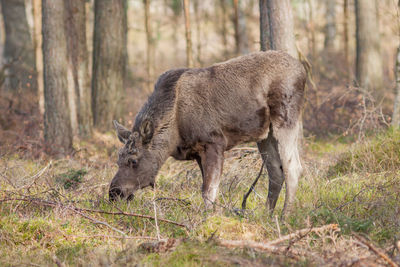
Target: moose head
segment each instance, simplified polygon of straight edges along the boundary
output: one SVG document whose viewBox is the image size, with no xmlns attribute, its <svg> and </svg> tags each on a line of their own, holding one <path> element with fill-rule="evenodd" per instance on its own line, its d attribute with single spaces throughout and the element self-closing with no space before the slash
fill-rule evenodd
<svg viewBox="0 0 400 267">
<path fill-rule="evenodd" d="M 117 133 L 118 139 L 125 145 L 119 150 L 117 163 L 119 168 L 110 185 L 109 192 L 109 197 L 111 201 L 117 200 L 118 198 L 131 200 L 135 191 L 149 186 L 154 187 L 155 179 L 158 169 L 159 164 L 155 156 L 149 148 L 149 145 L 154 133 L 154 128 L 152 122 L 148 120 L 143 121 L 137 131 L 130 131 L 116 121 L 114 119 L 113 123 Z"/>
</svg>

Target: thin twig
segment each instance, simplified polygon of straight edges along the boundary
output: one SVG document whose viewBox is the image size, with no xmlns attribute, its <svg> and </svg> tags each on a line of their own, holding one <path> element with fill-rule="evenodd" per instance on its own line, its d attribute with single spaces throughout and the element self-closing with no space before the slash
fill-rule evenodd
<svg viewBox="0 0 400 267">
<path fill-rule="evenodd" d="M 19 189 L 29 188 L 33 185 L 34 185 L 38 178 L 39 178 L 44 174 L 47 169 L 49 169 L 52 164 L 52 161 L 50 161 L 46 166 L 33 176 L 30 178 L 29 179 L 29 180 L 33 180 L 30 184 L 26 185 L 23 186 L 18 188 Z"/>
<path fill-rule="evenodd" d="M 390 266 L 395 267 L 399 267 L 399 265 L 392 260 L 390 258 L 387 254 L 381 251 L 377 248 L 371 243 L 369 242 L 363 237 L 355 233 L 352 235 L 362 243 L 367 246 L 370 250 L 380 257 L 390 265 Z"/>
<path fill-rule="evenodd" d="M 278 220 L 278 216 L 276 214 L 275 216 L 275 222 L 276 224 L 279 237 L 280 239 L 281 237 L 281 232 Z"/>
<path fill-rule="evenodd" d="M 98 220 L 87 215 L 81 212 L 73 207 L 65 207 L 68 209 L 74 212 L 91 221 L 96 224 L 100 224 L 105 226 L 111 229 L 116 232 L 120 233 L 122 236 L 127 237 L 127 235 L 125 233 L 118 229 L 105 222 Z"/>
<path fill-rule="evenodd" d="M 86 212 L 103 214 L 112 215 L 118 215 L 129 216 L 148 219 L 153 220 L 155 220 L 155 218 L 151 216 L 133 213 L 129 213 L 121 211 L 119 212 L 109 212 L 101 210 L 96 210 L 83 208 L 79 208 L 74 206 L 73 208 L 76 210 Z M 28 198 L 13 198 L 9 199 L 1 199 L 0 202 L 18 201 L 33 202 L 37 204 L 41 204 L 41 205 L 54 207 L 59 206 L 66 207 L 64 204 L 60 203 L 52 202 L 40 199 Z M 164 219 L 158 218 L 158 221 L 162 221 L 162 222 L 171 224 L 186 228 L 188 227 L 184 224 L 180 223 L 166 219 Z"/>
</svg>

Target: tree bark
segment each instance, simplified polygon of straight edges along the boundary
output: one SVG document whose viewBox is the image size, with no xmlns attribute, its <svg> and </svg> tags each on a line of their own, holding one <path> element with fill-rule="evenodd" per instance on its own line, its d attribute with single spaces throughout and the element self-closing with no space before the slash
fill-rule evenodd
<svg viewBox="0 0 400 267">
<path fill-rule="evenodd" d="M 193 67 L 193 63 L 192 46 L 191 30 L 190 21 L 190 4 L 189 0 L 183 0 L 183 5 L 185 22 L 186 42 L 186 47 L 187 67 L 189 67 L 189 68 Z"/>
<path fill-rule="evenodd" d="M 343 5 L 343 9 L 344 23 L 343 21 L 344 33 L 343 31 L 344 39 L 343 37 L 344 45 L 345 61 L 347 72 L 347 78 L 349 82 L 352 75 L 352 73 L 350 65 L 349 52 L 349 40 L 348 27 L 349 23 L 348 8 L 348 0 L 344 0 Z"/>
<path fill-rule="evenodd" d="M 68 103 L 67 79 L 68 63 L 68 57 L 66 39 L 64 28 L 64 9 L 63 0 L 42 0 L 42 7 L 43 54 L 44 62 L 44 84 L 45 106 L 44 122 L 45 130 L 44 136 L 48 148 L 50 148 L 50 152 L 58 154 L 66 154 L 72 151 L 72 132 L 70 118 L 70 113 Z"/>
<path fill-rule="evenodd" d="M 396 81 L 395 94 L 396 94 L 394 104 L 394 109 L 392 119 L 392 126 L 399 128 L 400 126 L 400 17 L 399 12 L 398 12 L 397 13 L 397 25 L 399 29 L 398 36 L 399 45 L 397 49 L 396 63 L 395 66 L 395 77 Z M 397 12 L 400 8 L 400 0 L 398 0 L 397 7 Z"/>
<path fill-rule="evenodd" d="M 248 53 L 249 49 L 248 46 L 248 42 L 246 26 L 246 21 L 243 13 L 241 10 L 241 4 L 239 0 L 233 0 L 234 12 L 233 20 L 235 33 L 236 53 L 238 55 L 244 54 Z"/>
<path fill-rule="evenodd" d="M 380 98 L 383 96 L 383 67 L 380 49 L 380 38 L 378 24 L 376 4 L 376 0 L 355 0 L 356 8 L 356 56 L 356 72 L 357 80 L 360 86 L 372 92 L 375 97 Z"/>
<path fill-rule="evenodd" d="M 151 22 L 150 9 L 150 0 L 143 0 L 144 5 L 145 17 L 146 41 L 147 39 L 146 58 L 146 75 L 147 73 L 146 84 L 147 92 L 150 93 L 152 92 L 153 83 L 154 69 L 154 40 L 152 32 Z"/>
<path fill-rule="evenodd" d="M 221 0 L 219 1 L 220 5 L 220 13 L 221 11 L 220 19 L 221 17 L 220 26 L 220 34 L 221 34 L 224 51 L 223 52 L 226 57 L 228 53 L 228 47 L 227 30 L 226 21 L 227 21 L 226 2 L 226 0 Z"/>
<path fill-rule="evenodd" d="M 392 119 L 392 126 L 397 127 L 397 128 L 400 127 L 400 44 L 397 50 L 396 64 L 395 68 L 396 86 L 395 91 L 396 95 L 394 103 L 394 109 Z M 400 5 L 400 0 L 399 3 Z"/>
<path fill-rule="evenodd" d="M 44 105 L 44 92 L 43 69 L 43 62 L 42 39 L 42 7 L 41 0 L 33 0 L 32 6 L 33 6 L 34 30 L 34 42 L 36 62 L 37 82 L 38 102 L 40 114 L 43 115 L 45 110 Z"/>
<path fill-rule="evenodd" d="M 36 91 L 37 87 L 34 44 L 31 36 L 27 21 L 24 0 L 1 0 L 3 18 L 5 29 L 4 63 L 7 67 L 7 72 L 6 87 L 14 91 L 18 89 Z"/>
<path fill-rule="evenodd" d="M 336 14 L 335 10 L 336 4 L 336 0 L 325 0 L 326 10 L 326 16 L 325 35 L 324 46 L 328 51 L 332 51 L 334 49 L 334 45 L 336 33 Z"/>
<path fill-rule="evenodd" d="M 80 136 L 85 137 L 90 136 L 92 131 L 93 119 L 91 107 L 90 79 L 89 74 L 89 61 L 86 34 L 86 13 L 85 0 L 64 0 L 66 15 L 65 22 L 65 26 L 67 34 L 67 44 L 69 55 L 69 65 L 72 76 L 72 88 L 76 109 L 77 129 Z"/>
<path fill-rule="evenodd" d="M 270 48 L 274 50 L 282 50 L 288 53 L 293 57 L 298 58 L 298 56 L 295 41 L 293 19 L 292 11 L 291 6 L 289 0 L 267 0 L 268 19 L 269 37 Z M 261 32 L 268 30 L 266 29 Z"/>
<path fill-rule="evenodd" d="M 127 55 L 126 49 L 127 33 L 127 7 L 126 0 L 95 0 L 95 18 L 93 51 L 92 97 L 94 126 L 101 130 L 110 129 L 113 118 L 122 121 L 122 115 L 123 105 L 122 101 L 124 89 L 124 84 Z"/>
<path fill-rule="evenodd" d="M 267 0 L 259 0 L 260 21 L 260 50 L 262 51 L 266 51 L 270 49 L 270 39 L 269 35 L 270 29 L 269 31 L 268 11 Z"/>
</svg>

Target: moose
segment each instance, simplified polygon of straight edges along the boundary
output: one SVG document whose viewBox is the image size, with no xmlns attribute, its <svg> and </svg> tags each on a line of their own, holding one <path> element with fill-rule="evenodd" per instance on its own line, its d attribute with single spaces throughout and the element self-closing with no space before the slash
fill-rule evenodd
<svg viewBox="0 0 400 267">
<path fill-rule="evenodd" d="M 282 51 L 269 51 L 252 53 L 204 68 L 190 68 L 174 69 L 167 71 L 160 76 L 155 84 L 154 91 L 136 116 L 134 125 L 131 131 L 117 122 L 113 121 L 119 139 L 124 145 L 118 153 L 118 170 L 110 185 L 109 196 L 111 201 L 118 199 L 132 199 L 136 190 L 150 186 L 154 187 L 156 174 L 169 156 L 179 160 L 196 160 L 200 168 L 203 180 L 202 195 L 206 209 L 212 208 L 217 196 L 224 162 L 224 152 L 243 142 L 256 142 L 269 176 L 269 185 L 267 207 L 273 212 L 284 181 L 286 185 L 286 195 L 282 215 L 288 212 L 293 202 L 302 170 L 298 149 L 298 137 L 306 74 L 301 62 Z"/>
</svg>

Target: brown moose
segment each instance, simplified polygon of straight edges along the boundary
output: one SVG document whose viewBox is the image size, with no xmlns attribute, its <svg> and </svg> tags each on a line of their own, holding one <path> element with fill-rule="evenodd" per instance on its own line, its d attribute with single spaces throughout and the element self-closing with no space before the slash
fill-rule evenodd
<svg viewBox="0 0 400 267">
<path fill-rule="evenodd" d="M 287 212 L 293 201 L 302 169 L 298 152 L 298 136 L 306 75 L 301 63 L 284 52 L 274 51 L 253 53 L 215 64 L 208 68 L 178 69 L 169 70 L 161 75 L 156 82 L 154 91 L 136 117 L 132 132 L 114 121 L 118 137 L 124 144 L 118 155 L 118 171 L 110 184 L 109 195 L 111 201 L 120 198 L 132 199 L 134 191 L 149 186 L 153 186 L 159 169 L 170 155 L 178 160 L 196 160 L 200 167 L 203 179 L 202 194 L 206 208 L 210 208 L 216 199 L 220 182 L 224 159 L 224 152 L 241 143 L 253 141 L 257 142 L 258 148 L 268 172 L 269 178 L 268 207 L 273 212 L 284 180 L 286 184 L 286 195 L 283 213 Z"/>
</svg>

